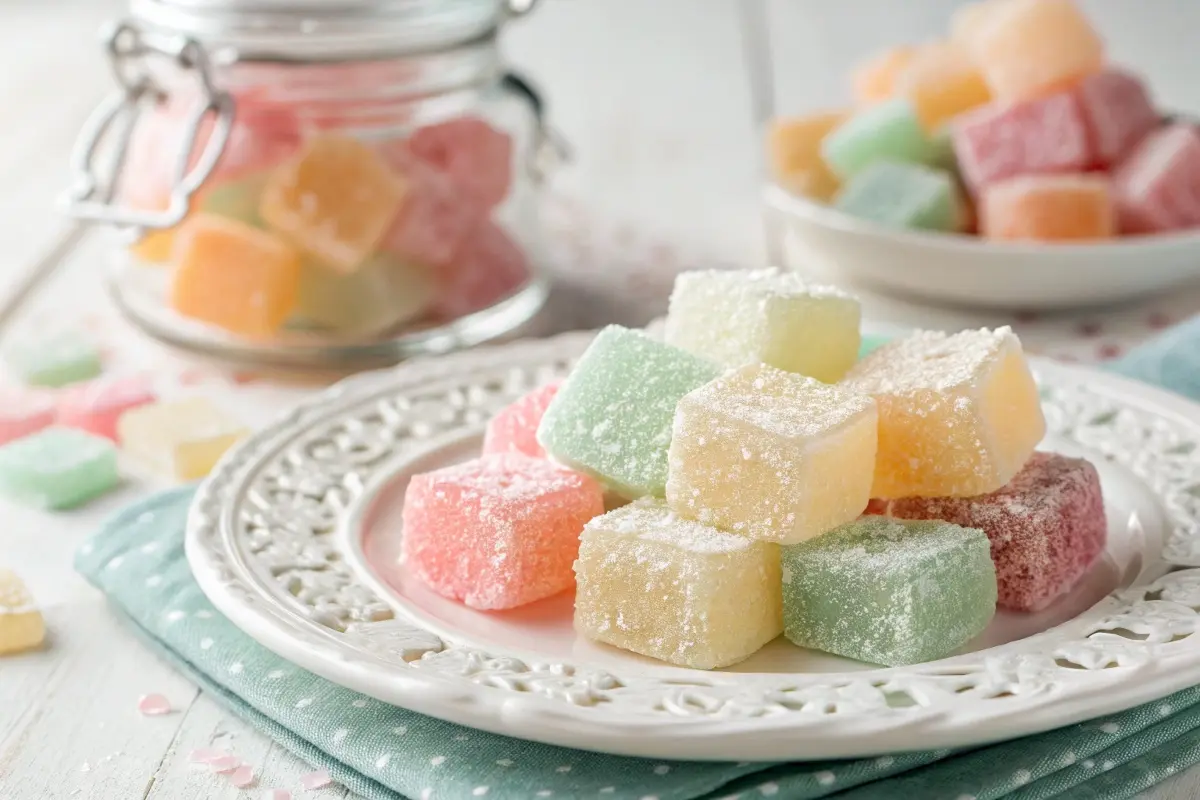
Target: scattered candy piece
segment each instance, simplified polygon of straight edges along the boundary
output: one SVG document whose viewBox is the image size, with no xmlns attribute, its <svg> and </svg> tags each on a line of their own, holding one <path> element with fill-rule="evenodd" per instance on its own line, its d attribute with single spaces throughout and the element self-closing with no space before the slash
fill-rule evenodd
<svg viewBox="0 0 1200 800">
<path fill-rule="evenodd" d="M 998 581 L 1000 607 L 1023 611 L 1039 611 L 1070 590 L 1103 552 L 1107 537 L 1106 517 L 1098 472 L 1089 462 L 1052 453 L 1037 452 L 1011 482 L 992 494 L 966 498 L 914 498 L 890 501 L 884 513 L 905 519 L 935 519 L 982 530 L 989 538 Z"/>
<path fill-rule="evenodd" d="M 482 449 L 484 455 L 500 453 L 520 453 L 535 458 L 546 458 L 545 451 L 536 439 L 537 429 L 548 405 L 556 394 L 561 382 L 555 381 L 533 390 L 499 411 L 487 424 Z"/>
<path fill-rule="evenodd" d="M 840 183 L 825 163 L 821 154 L 821 140 L 850 117 L 848 111 L 830 111 L 795 117 L 777 119 L 771 122 L 767 137 L 767 147 L 773 176 L 780 185 L 795 193 L 824 202 L 834 195 Z"/>
<path fill-rule="evenodd" d="M 684 272 L 677 276 L 671 296 L 664 336 L 666 343 L 731 367 L 762 363 L 830 383 L 841 379 L 857 359 L 861 311 L 857 298 L 832 287 L 806 283 L 797 273 L 768 269 L 748 271 L 734 270 L 700 270 Z"/>
<path fill-rule="evenodd" d="M 241 759 L 236 756 L 230 754 L 226 754 L 212 759 L 207 762 L 212 772 L 220 774 L 230 773 L 237 769 L 241 764 Z"/>
<path fill-rule="evenodd" d="M 720 367 L 678 348 L 651 339 L 642 333 L 614 325 L 604 328 L 588 347 L 545 412 L 537 434 L 538 442 L 557 460 L 595 476 L 620 495 L 631 498 L 646 495 L 663 496 L 667 477 L 667 455 L 675 406 L 686 393 L 719 376 Z"/>
<path fill-rule="evenodd" d="M 433 308 L 435 314 L 444 319 L 454 319 L 486 308 L 513 294 L 531 279 L 531 266 L 519 246 L 497 224 L 486 222 L 468 236 L 450 264 L 434 273 L 437 290 Z"/>
<path fill-rule="evenodd" d="M 988 16 L 973 40 L 974 55 L 994 96 L 1004 101 L 1028 100 L 1066 86 L 1103 68 L 1104 48 L 1102 40 L 1073 0 L 1012 0 L 1004 3 Z"/>
<path fill-rule="evenodd" d="M 310 259 L 304 261 L 301 268 L 296 309 L 293 316 L 293 324 L 316 327 L 345 334 L 377 334 L 395 328 L 420 316 L 431 304 L 434 293 L 433 281 L 421 269 L 398 263 L 384 256 L 376 256 L 367 261 L 354 274 L 340 274 Z"/>
<path fill-rule="evenodd" d="M 144 375 L 137 375 L 117 378 L 101 378 L 88 383 L 72 387 L 65 391 L 59 401 L 56 420 L 59 425 L 80 429 L 113 440 L 117 438 L 117 422 L 122 415 L 131 409 L 152 402 L 155 398 L 149 377 Z"/>
<path fill-rule="evenodd" d="M 272 234 L 233 220 L 209 214 L 197 214 L 184 224 L 178 235 L 175 272 L 170 297 L 171 306 L 181 314 L 250 337 L 266 337 L 276 333 L 295 308 L 301 258 L 294 249 Z"/>
<path fill-rule="evenodd" d="M 307 773 L 301 776 L 300 781 L 303 788 L 310 791 L 323 788 L 332 784 L 332 780 L 328 771 L 324 769 L 319 769 L 312 772 Z"/>
<path fill-rule="evenodd" d="M 548 461 L 517 454 L 494 455 L 413 477 L 406 490 L 403 514 L 403 560 L 408 569 L 435 592 L 479 609 L 508 609 L 548 597 L 570 588 L 574 581 L 572 565 L 578 553 L 579 535 L 586 521 L 604 512 L 602 488 L 592 479 Z"/>
<path fill-rule="evenodd" d="M 225 751 L 213 748 L 199 748 L 189 752 L 189 762 L 195 764 L 209 764 L 216 760 L 230 755 Z"/>
<path fill-rule="evenodd" d="M 138 711 L 145 716 L 156 716 L 170 714 L 173 710 L 170 701 L 163 694 L 147 694 L 140 697 L 138 703 Z"/>
<path fill-rule="evenodd" d="M 927 163 L 931 156 L 932 148 L 922 125 L 911 102 L 905 98 L 896 98 L 860 111 L 826 136 L 821 142 L 821 151 L 826 164 L 844 181 L 876 161 L 891 161 Z"/>
<path fill-rule="evenodd" d="M 989 186 L 984 191 L 981 204 L 980 231 L 985 238 L 1001 240 L 1064 241 L 1093 241 L 1112 238 L 1117 232 L 1116 215 L 1109 181 L 1105 175 L 1084 174 L 1080 175 L 1032 175 L 1015 177 Z"/>
<path fill-rule="evenodd" d="M 52 426 L 32 435 L 0 446 L 0 492 L 17 501 L 39 508 L 54 510 L 73 508 L 115 488 L 119 482 L 116 451 L 109 440 L 74 429 Z"/>
<path fill-rule="evenodd" d="M 237 788 L 245 788 L 253 784 L 255 777 L 252 767 L 242 765 L 233 770 L 229 777 L 230 782 Z"/>
<path fill-rule="evenodd" d="M 1140 140 L 1158 126 L 1159 116 L 1153 105 L 1146 86 L 1140 79 L 1126 71 L 1110 68 L 1102 72 L 1088 76 L 1079 85 L 1076 93 L 1088 127 L 1094 158 L 1100 166 L 1110 166 L 1129 153 Z"/>
<path fill-rule="evenodd" d="M 991 94 L 982 75 L 968 53 L 954 43 L 933 43 L 919 49 L 900 78 L 898 91 L 911 102 L 927 131 L 934 131 L 957 115 L 986 103 L 991 99 Z"/>
<path fill-rule="evenodd" d="M 101 354 L 96 346 L 76 332 L 64 331 L 17 343 L 6 352 L 6 361 L 13 373 L 27 384 L 39 386 L 58 387 L 92 378 L 101 373 Z"/>
<path fill-rule="evenodd" d="M 53 394 L 43 390 L 4 386 L 0 386 L 0 445 L 39 431 L 48 426 L 54 421 L 56 410 L 56 402 Z"/>
<path fill-rule="evenodd" d="M 290 791 L 283 789 L 268 789 L 263 792 L 262 800 L 292 800 L 292 794 Z"/>
<path fill-rule="evenodd" d="M 305 149 L 296 159 L 273 172 L 262 193 L 259 212 L 270 227 L 308 254 L 342 273 L 353 273 L 371 256 L 391 224 L 407 191 L 407 182 L 394 174 L 371 147 L 351 137 L 325 134 L 311 138 Z"/>
<path fill-rule="evenodd" d="M 1113 176 L 1114 188 L 1122 230 L 1133 233 L 1147 233 L 1177 230 L 1200 226 L 1200 132 L 1190 125 L 1178 123 L 1162 128 L 1148 135 L 1117 168 Z"/>
<path fill-rule="evenodd" d="M 878 433 L 878 417 L 874 401 L 816 380 L 754 363 L 730 372 L 686 395 L 676 405 L 665 499 L 673 512 L 758 541 L 796 544 L 856 518 L 870 499 Z"/>
<path fill-rule="evenodd" d="M 854 98 L 859 104 L 868 105 L 891 99 L 895 94 L 898 80 L 910 63 L 918 49 L 910 46 L 899 46 L 887 50 L 862 63 L 854 69 L 851 76 Z"/>
<path fill-rule="evenodd" d="M 998 490 L 1018 473 L 1046 431 L 1036 384 L 1023 355 L 1021 343 L 1008 326 L 993 330 L 981 329 L 949 335 L 941 332 L 921 331 L 882 346 L 857 364 L 842 383 L 846 389 L 874 396 L 879 406 L 879 441 L 872 497 L 887 499 L 914 496 L 971 496 Z"/>
<path fill-rule="evenodd" d="M 575 628 L 586 637 L 674 664 L 697 669 L 716 669 L 744 660 L 781 633 L 779 548 L 678 517 L 661 500 L 645 498 L 588 521 L 582 534 L 576 570 L 578 584 L 575 608 Z"/>
<path fill-rule="evenodd" d="M 162 474 L 183 481 L 198 479 L 207 475 L 223 454 L 248 432 L 241 424 L 227 415 L 206 398 L 195 397 L 178 401 L 154 403 L 134 409 L 123 415 L 118 422 L 118 438 L 122 449 Z"/>
<path fill-rule="evenodd" d="M 919 663 L 945 657 L 983 630 L 995 614 L 997 585 L 987 538 L 981 531 L 944 522 L 902 521 L 881 517 L 864 517 L 814 539 L 782 548 L 783 615 L 786 638 L 799 645 L 864 661 L 891 666 Z"/>
<path fill-rule="evenodd" d="M 45 627 L 43 618 L 25 584 L 14 572 L 6 569 L 0 569 L 0 656 L 32 649 L 41 645 L 45 637 Z"/>
<path fill-rule="evenodd" d="M 512 178 L 513 144 L 510 136 L 476 117 L 463 117 L 421 127 L 414 132 L 407 143 L 413 155 L 440 170 L 456 183 L 467 196 L 489 209 L 499 204 L 508 193 Z"/>
<path fill-rule="evenodd" d="M 833 204 L 838 209 L 854 216 L 889 226 L 922 230 L 953 231 L 962 228 L 965 220 L 964 206 L 954 179 L 948 172 L 919 165 L 884 161 L 872 164 L 854 175 L 839 192 Z"/>
</svg>

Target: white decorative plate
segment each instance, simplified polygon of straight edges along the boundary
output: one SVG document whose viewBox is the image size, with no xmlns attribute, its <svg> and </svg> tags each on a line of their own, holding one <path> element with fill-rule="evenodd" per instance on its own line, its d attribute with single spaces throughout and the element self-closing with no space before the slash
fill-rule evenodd
<svg viewBox="0 0 1200 800">
<path fill-rule="evenodd" d="M 1091 457 L 1101 471 L 1111 531 L 1107 555 L 1074 592 L 1038 615 L 1000 613 L 986 632 L 955 657 L 911 667 L 884 669 L 800 649 L 780 640 L 731 670 L 706 672 L 676 668 L 583 640 L 571 631 L 571 596 L 565 595 L 507 613 L 479 613 L 431 595 L 395 565 L 403 488 L 409 476 L 477 453 L 483 421 L 513 397 L 567 370 L 590 336 L 576 335 L 473 351 L 357 377 L 292 411 L 229 455 L 195 496 L 186 548 L 196 578 L 213 603 L 251 636 L 286 658 L 330 680 L 388 702 L 476 728 L 560 745 L 648 757 L 735 760 L 849 758 L 908 749 L 959 747 L 1028 734 L 1120 710 L 1200 682 L 1200 568 L 1200 546 L 1200 406 L 1109 374 L 1036 362 L 1051 432 L 1043 447 Z"/>
</svg>

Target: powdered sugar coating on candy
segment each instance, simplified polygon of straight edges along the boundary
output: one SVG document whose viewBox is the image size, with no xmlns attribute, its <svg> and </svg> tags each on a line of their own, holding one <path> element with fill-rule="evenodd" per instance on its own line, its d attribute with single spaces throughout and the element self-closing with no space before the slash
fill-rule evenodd
<svg viewBox="0 0 1200 800">
<path fill-rule="evenodd" d="M 595 476 L 620 495 L 631 498 L 647 495 L 663 496 L 667 477 L 667 454 L 676 404 L 682 396 L 721 374 L 718 366 L 676 347 L 653 340 L 642 333 L 614 325 L 602 330 L 583 354 L 544 414 L 536 439 L 553 458 Z"/>
<path fill-rule="evenodd" d="M 720 668 L 744 660 L 782 632 L 779 551 L 774 545 L 756 542 L 674 515 L 661 500 L 644 498 L 590 521 L 584 528 L 576 569 L 577 581 L 575 627 L 583 636 L 675 664 L 698 669 Z"/>
<path fill-rule="evenodd" d="M 479 609 L 507 609 L 542 599 L 570 588 L 575 580 L 572 566 L 578 552 L 580 531 L 588 520 L 603 513 L 603 492 L 595 480 L 553 463 L 515 453 L 491 455 L 412 478 L 405 494 L 402 561 L 416 577 L 437 593 Z"/>
<path fill-rule="evenodd" d="M 994 615 L 997 592 L 987 537 L 980 531 L 943 522 L 902 521 L 879 517 L 865 517 L 807 542 L 781 548 L 785 635 L 796 644 L 878 664 L 893 666 L 920 663 L 946 656 L 982 631 Z"/>
<path fill-rule="evenodd" d="M 874 396 L 879 410 L 879 441 L 872 497 L 888 499 L 915 496 L 971 496 L 997 490 L 1018 473 L 1046 431 L 1036 385 L 1023 355 L 1020 341 L 1007 326 L 995 330 L 981 329 L 952 334 L 923 330 L 879 348 L 857 364 L 843 383 L 847 389 Z"/>
<path fill-rule="evenodd" d="M 5 386 L 0 388 L 0 445 L 36 432 L 50 425 L 54 420 L 56 412 L 56 403 L 53 393 L 43 390 Z"/>
<path fill-rule="evenodd" d="M 1122 230 L 1131 233 L 1147 233 L 1185 229 L 1200 226 L 1200 133 L 1193 126 L 1181 123 L 1167 126 L 1152 133 L 1141 142 L 1129 157 L 1118 166 L 1113 176 L 1114 189 Z"/>
<path fill-rule="evenodd" d="M 72 508 L 113 489 L 119 482 L 116 451 L 110 441 L 78 430 L 53 426 L 30 436 L 0 446 L 0 492 L 18 501 L 35 507 L 54 510 Z"/>
<path fill-rule="evenodd" d="M 675 513 L 757 540 L 792 544 L 818 535 L 858 516 L 869 500 L 876 454 L 878 418 L 873 400 L 808 378 L 760 364 L 737 369 L 684 396 L 678 403 L 669 453 L 668 504 Z"/>
<path fill-rule="evenodd" d="M 838 381 L 856 361 L 860 338 L 861 309 L 856 298 L 833 287 L 806 283 L 798 274 L 775 269 L 747 271 L 710 270 L 682 272 L 675 280 L 664 333 L 665 342 L 733 368 L 759 362 L 828 382 Z"/>
<path fill-rule="evenodd" d="M 488 423 L 483 441 L 483 454 L 514 452 L 537 458 L 547 457 L 545 451 L 536 439 L 536 432 L 547 407 L 557 393 L 562 381 L 553 381 L 529 392 L 497 413 Z"/>
<path fill-rule="evenodd" d="M 43 642 L 45 635 L 45 626 L 43 618 L 25 584 L 15 573 L 6 569 L 0 569 L 0 655 L 24 651 L 38 646 Z"/>
<path fill-rule="evenodd" d="M 1141 139 L 1158 125 L 1159 115 L 1154 107 L 1145 84 L 1134 75 L 1116 68 L 1088 76 L 1077 87 L 1076 94 L 1088 126 L 1094 157 L 1099 165 L 1106 166 L 1113 164 L 1130 151 Z"/>
<path fill-rule="evenodd" d="M 1039 611 L 1073 587 L 1104 550 L 1108 531 L 1099 475 L 1089 461 L 1038 451 L 1011 482 L 994 493 L 968 498 L 914 498 L 890 501 L 884 513 L 907 519 L 936 519 L 983 530 L 991 542 L 992 559 L 996 567 L 1000 607 L 1023 611 Z"/>
</svg>

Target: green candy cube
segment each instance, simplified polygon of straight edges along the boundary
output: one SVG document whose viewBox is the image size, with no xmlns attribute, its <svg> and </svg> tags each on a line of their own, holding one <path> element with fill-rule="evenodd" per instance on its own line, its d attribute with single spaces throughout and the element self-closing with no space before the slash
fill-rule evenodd
<svg viewBox="0 0 1200 800">
<path fill-rule="evenodd" d="M 602 330 L 581 358 L 545 412 L 536 437 L 546 451 L 560 462 L 595 476 L 613 490 L 629 498 L 664 495 L 667 476 L 667 456 L 676 404 L 684 395 L 719 376 L 721 370 L 717 365 L 670 345 L 651 339 L 642 333 L 613 325 Z"/>
<path fill-rule="evenodd" d="M 32 340 L 16 345 L 7 352 L 7 363 L 12 372 L 27 384 L 54 387 L 62 386 L 96 377 L 101 371 L 101 354 L 95 345 L 74 332 L 62 332 L 39 341 Z"/>
<path fill-rule="evenodd" d="M 965 215 L 954 179 L 949 173 L 917 165 L 892 162 L 877 162 L 856 175 L 840 190 L 833 205 L 845 213 L 885 225 L 924 230 L 951 231 L 960 228 Z"/>
<path fill-rule="evenodd" d="M 945 657 L 981 632 L 993 617 L 997 599 L 997 585 L 988 539 L 982 531 L 939 521 L 912 521 L 866 516 L 802 543 L 782 548 L 783 595 L 785 636 L 796 644 L 868 662 L 892 666 L 920 663 Z"/>
<path fill-rule="evenodd" d="M 856 114 L 826 136 L 821 145 L 822 156 L 828 166 L 844 181 L 879 160 L 919 163 L 930 163 L 937 151 L 925 131 L 911 103 L 907 99 L 899 98 L 872 106 Z"/>
<path fill-rule="evenodd" d="M 77 506 L 114 488 L 119 482 L 116 449 L 109 440 L 71 428 L 51 427 L 33 435 L 9 443 L 0 448 L 0 492 L 22 503 L 45 509 L 65 509 Z"/>
<path fill-rule="evenodd" d="M 889 342 L 894 337 L 882 335 L 864 333 L 861 337 L 861 343 L 858 352 L 858 359 L 860 360 Z"/>
<path fill-rule="evenodd" d="M 200 204 L 201 211 L 236 220 L 258 228 L 266 228 L 259 212 L 260 197 L 269 177 L 269 172 L 239 180 L 220 183 L 205 191 Z"/>
</svg>

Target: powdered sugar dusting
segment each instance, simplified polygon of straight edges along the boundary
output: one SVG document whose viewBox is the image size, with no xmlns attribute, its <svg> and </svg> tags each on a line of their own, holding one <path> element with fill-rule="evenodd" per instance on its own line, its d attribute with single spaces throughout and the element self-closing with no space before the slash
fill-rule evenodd
<svg viewBox="0 0 1200 800">
<path fill-rule="evenodd" d="M 867 394 L 906 393 L 924 390 L 946 391 L 978 381 L 981 370 L 994 361 L 1004 348 L 1020 348 L 1020 342 L 1010 328 L 1006 326 L 994 330 L 982 329 L 949 334 L 938 331 L 920 331 L 885 345 L 869 355 L 851 370 L 844 382 L 845 388 Z"/>
<path fill-rule="evenodd" d="M 750 539 L 721 531 L 710 526 L 678 516 L 659 499 L 643 498 L 632 503 L 593 519 L 584 528 L 584 532 L 600 530 L 648 541 L 668 543 L 683 551 L 701 554 L 712 554 L 745 551 L 753 547 L 754 543 Z"/>
</svg>

